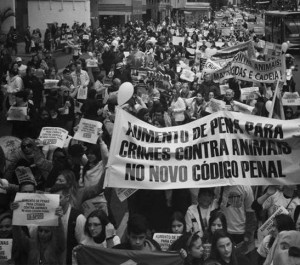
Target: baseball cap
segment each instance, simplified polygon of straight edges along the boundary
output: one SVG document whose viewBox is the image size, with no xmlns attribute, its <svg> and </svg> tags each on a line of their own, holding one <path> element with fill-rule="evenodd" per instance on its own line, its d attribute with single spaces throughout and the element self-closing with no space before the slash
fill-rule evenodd
<svg viewBox="0 0 300 265">
<path fill-rule="evenodd" d="M 17 62 L 22 62 L 22 58 L 20 57 L 18 57 L 14 60 Z"/>
</svg>

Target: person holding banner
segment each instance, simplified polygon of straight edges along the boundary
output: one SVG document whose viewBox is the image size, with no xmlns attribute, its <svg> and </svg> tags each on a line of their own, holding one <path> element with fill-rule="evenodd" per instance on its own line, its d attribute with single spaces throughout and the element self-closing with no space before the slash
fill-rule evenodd
<svg viewBox="0 0 300 265">
<path fill-rule="evenodd" d="M 173 88 L 172 91 L 172 96 L 170 106 L 168 110 L 168 111 L 172 116 L 174 123 L 174 125 L 178 125 L 183 124 L 183 123 L 185 119 L 185 115 L 186 105 L 184 101 L 180 96 L 180 92 Z"/>
</svg>

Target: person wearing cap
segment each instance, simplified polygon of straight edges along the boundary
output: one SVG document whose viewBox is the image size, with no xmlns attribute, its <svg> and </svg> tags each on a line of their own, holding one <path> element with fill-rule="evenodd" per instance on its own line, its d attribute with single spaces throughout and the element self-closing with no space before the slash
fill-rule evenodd
<svg viewBox="0 0 300 265">
<path fill-rule="evenodd" d="M 19 75 L 22 77 L 25 76 L 27 67 L 26 65 L 22 64 L 22 58 L 20 57 L 18 57 L 14 60 L 17 62 L 19 71 Z"/>
<path fill-rule="evenodd" d="M 198 203 L 196 204 L 192 204 L 188 209 L 185 216 L 186 226 L 187 232 L 197 233 L 198 232 L 200 236 L 201 238 L 208 227 L 208 223 L 210 215 L 210 213 L 214 210 L 218 208 L 217 200 L 216 199 L 214 193 L 214 189 L 212 188 L 204 188 L 199 190 L 198 197 Z"/>
</svg>

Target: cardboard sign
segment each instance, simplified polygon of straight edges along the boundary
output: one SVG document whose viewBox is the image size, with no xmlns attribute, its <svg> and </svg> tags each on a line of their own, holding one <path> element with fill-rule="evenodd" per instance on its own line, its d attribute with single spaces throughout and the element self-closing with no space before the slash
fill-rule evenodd
<svg viewBox="0 0 300 265">
<path fill-rule="evenodd" d="M 195 77 L 195 73 L 192 71 L 187 69 L 183 69 L 181 74 L 180 77 L 181 79 L 191 82 L 193 82 Z"/>
<path fill-rule="evenodd" d="M 289 92 L 285 92 L 283 95 L 282 100 L 282 104 L 285 106 L 299 106 L 300 104 L 300 98 L 298 92 L 293 92 L 295 93 Z"/>
<path fill-rule="evenodd" d="M 289 214 L 288 210 L 282 206 L 280 206 L 274 214 L 270 216 L 268 220 L 258 229 L 258 241 L 261 242 L 265 236 L 267 236 L 270 232 L 272 228 L 274 221 L 275 216 L 279 215 L 280 214 Z"/>
<path fill-rule="evenodd" d="M 221 95 L 225 95 L 227 89 L 229 89 L 229 86 L 227 85 L 220 85 L 219 88 L 220 86 L 220 91 Z"/>
<path fill-rule="evenodd" d="M 27 121 L 27 107 L 17 107 L 11 106 L 9 110 L 8 111 L 7 115 L 7 120 L 22 121 Z"/>
<path fill-rule="evenodd" d="M 0 262 L 2 261 L 6 261 L 11 259 L 12 249 L 12 245 L 13 239 L 0 239 Z"/>
<path fill-rule="evenodd" d="M 59 127 L 43 127 L 40 133 L 39 139 L 41 140 L 43 145 L 52 145 L 56 146 L 60 148 L 63 148 L 65 141 L 68 135 L 68 131 Z"/>
<path fill-rule="evenodd" d="M 45 79 L 44 84 L 44 89 L 51 89 L 55 87 L 57 87 L 57 85 L 59 81 L 60 80 L 50 79 Z"/>
<path fill-rule="evenodd" d="M 78 90 L 77 97 L 77 99 L 84 100 L 88 99 L 87 98 L 87 95 L 88 91 L 87 87 L 83 88 L 81 85 Z"/>
<path fill-rule="evenodd" d="M 172 38 L 172 43 L 175 45 L 179 45 L 180 41 L 181 42 L 183 46 L 184 42 L 184 37 L 180 37 L 174 36 Z"/>
<path fill-rule="evenodd" d="M 13 225 L 22 226 L 27 225 L 50 226 L 58 226 L 58 217 L 55 213 L 55 209 L 59 206 L 59 194 L 51 194 L 29 193 L 17 193 L 14 201 L 19 203 L 19 207 L 13 212 Z"/>
<path fill-rule="evenodd" d="M 179 234 L 175 234 L 161 233 L 156 233 L 153 235 L 153 239 L 157 242 L 158 242 L 161 247 L 162 251 L 167 251 L 172 244 L 179 238 L 183 235 Z"/>
<path fill-rule="evenodd" d="M 206 108 L 206 111 L 210 113 L 218 112 L 219 111 L 224 110 L 226 109 L 225 105 L 226 105 L 225 101 L 219 100 L 212 98 L 209 102 Z"/>
<path fill-rule="evenodd" d="M 85 34 L 82 36 L 83 41 L 84 40 L 89 40 L 89 35 Z"/>
<path fill-rule="evenodd" d="M 88 59 L 86 59 L 86 66 L 89 67 L 98 67 L 98 60 L 94 58 L 95 59 L 90 58 Z"/>
<path fill-rule="evenodd" d="M 33 182 L 31 181 L 35 182 L 35 178 L 30 168 L 28 167 L 20 166 L 16 168 L 15 173 L 17 177 L 19 184 L 23 183 L 24 182 L 28 181 Z"/>
<path fill-rule="evenodd" d="M 192 55 L 196 54 L 195 53 L 195 49 L 190 48 L 186 48 L 187 51 Z"/>
<path fill-rule="evenodd" d="M 138 190 L 136 189 L 131 189 L 119 188 L 115 190 L 117 191 L 116 192 L 117 196 L 121 202 L 125 201 L 127 199 Z"/>
<path fill-rule="evenodd" d="M 252 99 L 256 98 L 255 97 L 255 96 L 254 92 L 258 92 L 259 94 L 259 88 L 257 87 L 247 87 L 239 89 L 241 90 L 241 99 L 242 101 Z"/>
<path fill-rule="evenodd" d="M 229 28 L 222 28 L 222 36 L 230 36 L 231 34 L 231 29 Z"/>
<path fill-rule="evenodd" d="M 102 123 L 97 121 L 86 119 L 82 118 L 78 126 L 78 129 L 75 134 L 74 137 L 75 140 L 79 140 L 85 142 L 96 144 L 96 143 L 98 139 L 98 132 L 102 127 Z"/>
</svg>

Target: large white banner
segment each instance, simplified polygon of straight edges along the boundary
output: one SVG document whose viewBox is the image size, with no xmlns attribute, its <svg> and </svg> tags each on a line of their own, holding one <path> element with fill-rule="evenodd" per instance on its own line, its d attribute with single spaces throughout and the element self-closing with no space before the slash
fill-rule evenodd
<svg viewBox="0 0 300 265">
<path fill-rule="evenodd" d="M 300 184 L 300 165 L 299 161 L 300 153 L 300 120 L 278 120 L 227 111 L 220 111 L 184 125 L 164 128 L 157 128 L 140 120 L 123 110 L 118 108 L 114 128 L 105 183 L 106 187 L 142 189 L 170 189 L 204 187 L 210 187 L 228 185 L 283 185 Z"/>
<path fill-rule="evenodd" d="M 227 79 L 234 77 L 239 80 L 242 80 L 252 82 L 273 83 L 277 80 L 283 80 L 283 76 L 284 72 L 283 70 L 282 59 L 280 57 L 270 61 L 259 61 L 251 59 L 243 53 L 241 52 L 234 56 L 231 62 L 230 62 L 223 68 L 214 72 L 213 75 L 214 80 L 218 82 Z"/>
</svg>

